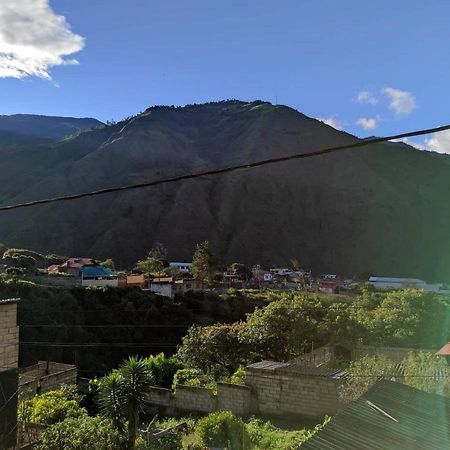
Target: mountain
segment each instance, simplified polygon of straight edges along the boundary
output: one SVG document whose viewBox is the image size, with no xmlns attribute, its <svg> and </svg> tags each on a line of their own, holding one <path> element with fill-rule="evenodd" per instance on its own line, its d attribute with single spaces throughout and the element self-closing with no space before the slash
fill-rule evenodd
<svg viewBox="0 0 450 450">
<path fill-rule="evenodd" d="M 390 276 L 416 276 L 430 280 L 450 280 L 449 204 L 450 176 L 449 158 L 400 144 L 389 143 L 341 151 L 337 153 L 155 187 L 0 213 L 0 243 L 78 256 L 112 257 L 120 267 L 130 267 L 158 241 L 166 246 L 171 260 L 190 260 L 197 242 L 209 240 L 215 253 L 225 262 L 241 261 L 249 264 L 286 265 L 292 257 L 315 273 L 328 272 L 352 275 L 368 272 Z M 20 152 L 9 152 L 2 160 L 3 169 L 0 173 L 0 201 L 1 205 L 162 178 L 356 142 L 357 138 L 284 106 L 275 106 L 265 102 L 229 101 L 182 107 L 153 107 L 138 115 L 111 126 L 86 131 L 57 143 L 29 145 Z"/>
<path fill-rule="evenodd" d="M 17 114 L 13 115 L 0 115 L 0 142 L 4 143 L 4 136 L 11 136 L 13 133 L 21 143 L 21 136 L 30 136 L 46 140 L 59 140 L 66 136 L 96 127 L 103 126 L 103 123 L 93 118 L 82 118 L 60 117 L 25 114 Z"/>
</svg>

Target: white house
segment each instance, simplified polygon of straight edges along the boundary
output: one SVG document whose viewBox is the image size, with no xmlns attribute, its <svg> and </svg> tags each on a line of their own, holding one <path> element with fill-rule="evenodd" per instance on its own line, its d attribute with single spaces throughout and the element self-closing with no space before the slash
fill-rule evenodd
<svg viewBox="0 0 450 450">
<path fill-rule="evenodd" d="M 404 289 L 408 288 L 421 289 L 427 291 L 434 292 L 438 292 L 442 290 L 442 284 L 438 283 L 433 284 L 429 284 L 421 279 L 409 278 L 380 277 L 371 276 L 367 283 L 377 289 Z"/>
<path fill-rule="evenodd" d="M 188 273 L 190 272 L 192 267 L 192 263 L 190 262 L 170 262 L 169 265 L 170 267 L 178 269 L 180 272 L 184 273 Z"/>
</svg>

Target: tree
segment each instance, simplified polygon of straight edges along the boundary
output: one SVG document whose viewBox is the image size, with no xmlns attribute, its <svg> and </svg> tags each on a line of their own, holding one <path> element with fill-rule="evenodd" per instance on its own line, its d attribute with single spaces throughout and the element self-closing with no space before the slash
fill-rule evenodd
<svg viewBox="0 0 450 450">
<path fill-rule="evenodd" d="M 415 388 L 423 390 L 430 393 L 434 393 L 444 395 L 449 395 L 450 389 L 447 362 L 441 357 L 437 356 L 433 353 L 429 352 L 424 352 L 412 353 L 411 351 L 403 361 L 405 384 Z"/>
<path fill-rule="evenodd" d="M 174 357 L 166 357 L 163 352 L 155 356 L 152 355 L 145 360 L 146 363 L 151 373 L 154 382 L 157 386 L 170 389 L 172 386 L 175 374 L 180 370 L 184 368 L 184 366 L 180 360 Z"/>
<path fill-rule="evenodd" d="M 363 394 L 377 381 L 381 378 L 383 378 L 395 381 L 396 367 L 395 362 L 382 355 L 375 356 L 366 356 L 359 360 L 351 362 L 346 372 L 344 383 L 341 387 L 339 393 L 342 400 L 348 402 L 357 399 Z"/>
<path fill-rule="evenodd" d="M 192 266 L 191 270 L 193 277 L 205 283 L 212 283 L 216 270 L 217 266 L 217 262 L 210 249 L 209 242 L 205 241 L 197 245 L 196 250 L 193 257 Z"/>
<path fill-rule="evenodd" d="M 108 268 L 112 270 L 115 270 L 115 266 L 114 261 L 110 258 L 107 259 L 99 263 L 103 267 Z"/>
<path fill-rule="evenodd" d="M 194 325 L 190 328 L 187 334 L 182 340 L 182 344 L 179 349 L 177 355 L 185 365 L 205 372 L 216 371 L 223 371 L 234 372 L 245 357 L 245 348 L 239 338 L 239 334 L 241 327 L 240 323 L 233 324 L 219 324 L 210 326 L 202 327 Z"/>
<path fill-rule="evenodd" d="M 231 265 L 233 272 L 240 280 L 245 281 L 250 281 L 253 276 L 252 270 L 248 268 L 248 267 L 241 263 L 236 262 Z"/>
<path fill-rule="evenodd" d="M 165 274 L 166 258 L 166 251 L 161 244 L 157 244 L 155 247 L 150 250 L 146 259 L 138 261 L 136 264 L 136 270 L 146 275 L 157 276 L 161 276 Z"/>
<path fill-rule="evenodd" d="M 135 357 L 131 357 L 122 363 L 118 370 L 114 371 L 101 380 L 99 386 L 99 401 L 102 412 L 105 416 L 113 420 L 113 422 L 120 431 L 126 430 L 127 440 L 127 448 L 131 450 L 135 448 L 137 434 L 140 417 L 146 411 L 148 406 L 146 398 L 149 391 L 153 383 L 153 379 L 148 366 L 145 360 Z"/>
<path fill-rule="evenodd" d="M 120 434 L 113 426 L 110 420 L 100 417 L 95 417 L 83 416 L 78 418 L 69 418 L 48 428 L 41 434 L 39 442 L 37 445 L 38 450 L 118 450 L 123 449 L 123 440 Z"/>
</svg>

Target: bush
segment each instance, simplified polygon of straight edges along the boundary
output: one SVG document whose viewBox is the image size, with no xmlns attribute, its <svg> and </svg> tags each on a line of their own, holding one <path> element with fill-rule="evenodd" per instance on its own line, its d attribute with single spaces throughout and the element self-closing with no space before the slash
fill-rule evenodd
<svg viewBox="0 0 450 450">
<path fill-rule="evenodd" d="M 123 440 L 118 431 L 116 431 L 109 420 L 99 417 L 82 416 L 78 418 L 69 418 L 48 428 L 42 433 L 40 441 L 37 447 L 40 450 L 118 450 L 122 449 L 124 445 Z"/>
<path fill-rule="evenodd" d="M 197 387 L 207 387 L 214 388 L 216 385 L 214 378 L 210 375 L 208 375 L 201 371 L 197 369 L 179 369 L 175 374 L 173 381 L 172 389 L 176 389 L 176 385 L 183 385 Z"/>
<path fill-rule="evenodd" d="M 243 420 L 228 411 L 223 411 L 210 414 L 199 420 L 195 426 L 195 431 L 204 446 L 225 448 L 228 450 L 242 450 L 247 447 L 248 437 Z"/>
<path fill-rule="evenodd" d="M 245 383 L 245 368 L 241 366 L 234 372 L 230 379 L 230 382 L 233 384 L 244 385 Z"/>
<path fill-rule="evenodd" d="M 68 418 L 78 418 L 87 415 L 87 411 L 79 405 L 79 399 L 73 396 L 73 391 L 65 389 L 55 391 L 51 391 L 38 395 L 31 399 L 20 402 L 18 408 L 18 420 L 22 422 L 35 423 L 50 425 L 63 421 Z"/>
<path fill-rule="evenodd" d="M 155 356 L 151 355 L 150 357 L 146 359 L 146 363 L 152 374 L 154 381 L 156 385 L 161 387 L 170 389 L 172 386 L 174 381 L 174 377 L 177 372 L 184 367 L 182 363 L 175 357 L 165 357 L 164 353 L 161 353 Z"/>
</svg>

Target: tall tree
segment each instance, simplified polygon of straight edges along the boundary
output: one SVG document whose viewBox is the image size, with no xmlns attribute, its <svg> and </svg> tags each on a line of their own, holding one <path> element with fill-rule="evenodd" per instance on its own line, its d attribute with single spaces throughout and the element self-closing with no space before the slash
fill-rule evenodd
<svg viewBox="0 0 450 450">
<path fill-rule="evenodd" d="M 204 283 L 212 283 L 216 270 L 217 266 L 217 262 L 210 249 L 209 242 L 205 241 L 197 245 L 193 258 L 191 271 L 193 276 Z"/>
<path fill-rule="evenodd" d="M 140 272 L 146 275 L 157 276 L 161 276 L 165 274 L 165 267 L 167 263 L 167 252 L 164 247 L 160 244 L 156 244 L 149 252 L 147 258 L 136 263 L 136 269 Z"/>
</svg>

